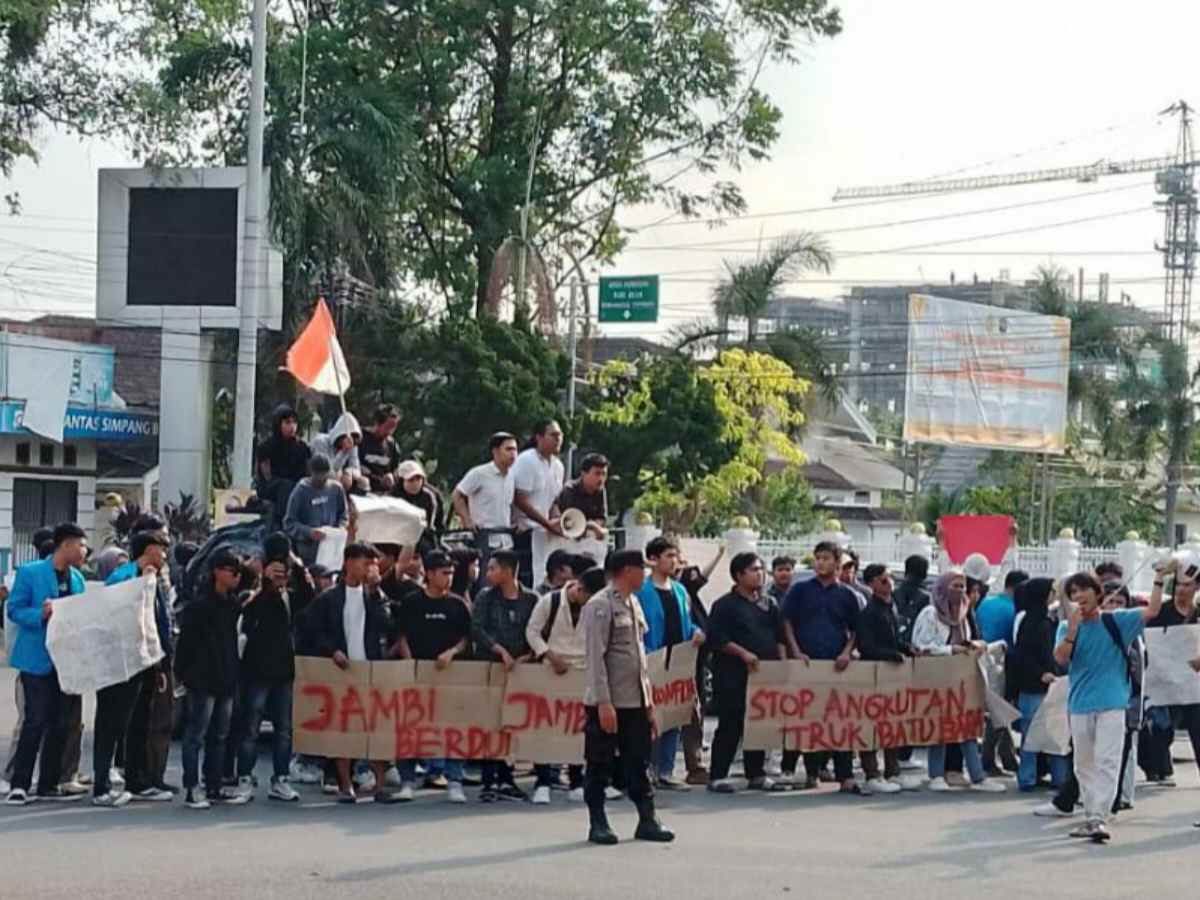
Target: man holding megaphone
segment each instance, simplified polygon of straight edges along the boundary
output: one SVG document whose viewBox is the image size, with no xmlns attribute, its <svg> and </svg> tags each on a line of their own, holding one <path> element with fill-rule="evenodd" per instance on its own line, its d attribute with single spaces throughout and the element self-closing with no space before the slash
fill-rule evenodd
<svg viewBox="0 0 1200 900">
<path fill-rule="evenodd" d="M 589 453 L 583 457 L 580 466 L 580 477 L 567 483 L 561 492 L 555 505 L 562 513 L 560 525 L 566 538 L 579 539 L 589 535 L 600 541 L 607 540 L 607 501 L 605 489 L 610 462 L 600 453 Z"/>
</svg>

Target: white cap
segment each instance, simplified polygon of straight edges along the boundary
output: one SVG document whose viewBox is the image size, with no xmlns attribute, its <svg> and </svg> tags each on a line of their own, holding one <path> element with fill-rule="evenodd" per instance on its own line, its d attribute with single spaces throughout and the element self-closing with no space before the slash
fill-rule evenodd
<svg viewBox="0 0 1200 900">
<path fill-rule="evenodd" d="M 427 479 L 426 473 L 419 461 L 410 459 L 403 462 L 398 466 L 397 473 L 401 480 L 407 480 L 418 475 Z"/>
<path fill-rule="evenodd" d="M 977 552 L 969 555 L 964 562 L 962 568 L 965 575 L 977 581 L 987 584 L 991 582 L 991 566 L 987 558 L 984 554 Z"/>
</svg>

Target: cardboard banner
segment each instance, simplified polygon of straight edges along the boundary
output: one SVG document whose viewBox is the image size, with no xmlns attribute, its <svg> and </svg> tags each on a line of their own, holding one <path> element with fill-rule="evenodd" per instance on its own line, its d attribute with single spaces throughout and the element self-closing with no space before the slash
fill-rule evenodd
<svg viewBox="0 0 1200 900">
<path fill-rule="evenodd" d="M 515 752 L 520 758 L 541 763 L 581 763 L 583 759 L 583 735 L 585 720 L 583 698 L 586 685 L 586 671 L 572 668 L 560 677 L 547 665 L 520 665 L 507 674 L 501 709 L 501 726 L 514 742 Z"/>
<path fill-rule="evenodd" d="M 125 681 L 156 664 L 164 655 L 159 640 L 155 617 L 156 580 L 152 578 L 138 578 L 110 586 L 88 583 L 86 593 L 56 600 L 47 628 L 46 647 L 55 667 L 62 690 L 69 694 L 85 694 Z"/>
<path fill-rule="evenodd" d="M 1071 737 L 1067 704 L 1069 692 L 1069 678 L 1060 676 L 1049 687 L 1040 707 L 1030 723 L 1026 727 L 1020 749 L 1033 752 L 1057 755 L 1065 755 L 1071 752 Z"/>
<path fill-rule="evenodd" d="M 982 736 L 985 708 L 983 679 L 973 654 L 948 657 L 922 657 L 900 663 L 853 662 L 844 672 L 836 672 L 833 662 L 815 661 L 808 664 L 798 661 L 765 662 L 750 677 L 747 689 L 746 747 L 753 749 L 790 749 L 806 751 L 860 750 L 955 743 Z"/>
<path fill-rule="evenodd" d="M 326 659 L 297 657 L 294 690 L 294 744 L 297 753 L 364 759 L 520 759 L 543 763 L 579 763 L 583 758 L 585 671 L 573 668 L 560 677 L 547 665 L 521 664 L 508 673 L 496 663 L 457 661 L 441 671 L 431 662 L 397 661 L 353 663 L 344 671 Z M 666 648 L 647 658 L 662 731 L 690 723 L 696 699 L 695 682 L 696 648 L 689 643 Z"/>
<path fill-rule="evenodd" d="M 647 655 L 647 666 L 653 692 L 653 699 L 660 732 L 665 732 L 690 724 L 696 707 L 697 695 L 695 679 L 698 648 L 689 641 L 655 651 Z"/>
<path fill-rule="evenodd" d="M 1191 661 L 1200 658 L 1200 625 L 1179 625 L 1162 628 L 1146 628 L 1144 633 L 1149 660 L 1145 688 L 1148 707 L 1200 704 L 1200 675 L 1191 666 Z"/>
</svg>

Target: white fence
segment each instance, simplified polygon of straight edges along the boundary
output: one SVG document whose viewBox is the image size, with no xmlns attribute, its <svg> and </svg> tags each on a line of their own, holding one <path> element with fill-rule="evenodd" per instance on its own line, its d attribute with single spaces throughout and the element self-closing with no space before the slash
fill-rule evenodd
<svg viewBox="0 0 1200 900">
<path fill-rule="evenodd" d="M 1018 546 L 1015 558 L 1008 561 L 1007 568 L 1023 570 L 1034 576 L 1053 576 L 1052 549 L 1047 546 Z M 903 565 L 903 556 L 895 542 L 883 543 L 851 544 L 851 548 L 858 554 L 863 566 L 876 561 L 899 567 Z M 786 555 L 799 559 L 812 552 L 813 544 L 796 541 L 761 540 L 758 544 L 758 552 L 769 562 L 773 557 Z M 1117 549 L 1108 547 L 1085 548 L 1079 550 L 1079 569 L 1092 569 L 1101 562 L 1118 560 Z"/>
</svg>

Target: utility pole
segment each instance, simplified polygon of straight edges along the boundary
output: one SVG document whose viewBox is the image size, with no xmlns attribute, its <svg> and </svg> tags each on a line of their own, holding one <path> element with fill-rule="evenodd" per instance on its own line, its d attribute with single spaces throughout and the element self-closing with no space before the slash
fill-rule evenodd
<svg viewBox="0 0 1200 900">
<path fill-rule="evenodd" d="M 234 487 L 249 488 L 253 480 L 252 463 L 255 429 L 255 403 L 259 298 L 266 276 L 262 266 L 263 148 L 265 108 L 266 0 L 253 0 L 251 76 L 246 175 L 245 219 L 237 371 L 232 479 Z"/>
</svg>

